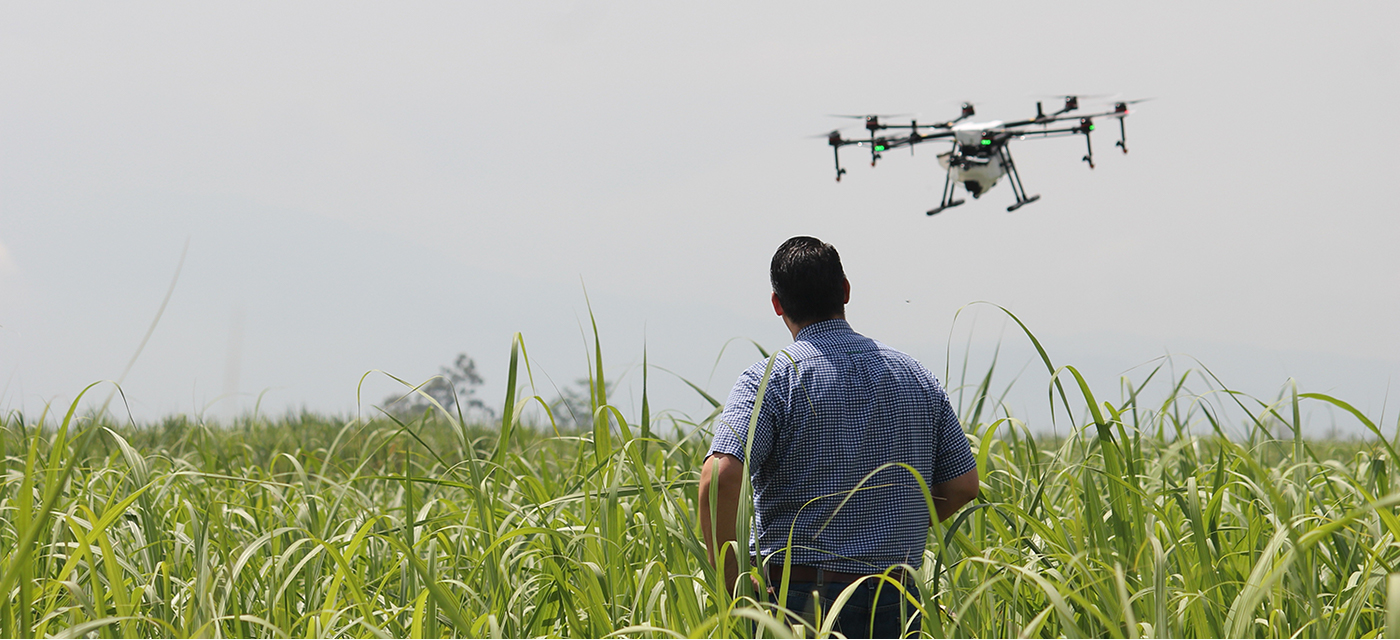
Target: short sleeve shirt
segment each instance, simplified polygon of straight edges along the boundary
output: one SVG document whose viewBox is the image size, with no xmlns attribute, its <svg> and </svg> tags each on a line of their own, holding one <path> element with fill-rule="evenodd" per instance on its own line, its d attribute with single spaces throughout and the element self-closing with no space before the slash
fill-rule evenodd
<svg viewBox="0 0 1400 640">
<path fill-rule="evenodd" d="M 794 343 L 775 356 L 761 402 L 758 395 L 769 361 L 761 361 L 748 368 L 737 381 L 714 428 L 710 453 L 726 453 L 748 462 L 754 495 L 755 516 L 754 541 L 758 555 L 769 563 L 782 563 L 781 551 L 790 547 L 794 564 L 855 573 L 874 573 L 896 564 L 921 565 L 930 517 L 929 509 L 911 469 L 929 486 L 948 481 L 976 468 L 976 462 L 947 395 L 937 379 L 914 358 L 853 331 L 844 319 L 831 319 L 802 328 Z"/>
</svg>

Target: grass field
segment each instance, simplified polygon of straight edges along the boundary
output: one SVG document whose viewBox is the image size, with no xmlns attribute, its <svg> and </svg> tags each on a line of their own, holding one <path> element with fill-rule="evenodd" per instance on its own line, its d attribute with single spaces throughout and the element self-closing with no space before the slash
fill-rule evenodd
<svg viewBox="0 0 1400 640">
<path fill-rule="evenodd" d="M 566 433 L 521 420 L 542 403 L 531 395 L 526 361 L 513 352 L 503 421 L 470 426 L 437 411 L 403 423 L 386 417 L 252 416 L 219 427 L 180 417 L 141 426 L 75 412 L 82 398 L 42 416 L 6 415 L 0 435 L 5 474 L 0 479 L 0 636 L 514 637 L 702 637 L 794 633 L 770 607 L 724 594 L 708 567 L 695 520 L 697 473 L 708 444 L 711 415 L 660 427 L 645 399 L 635 416 L 613 407 L 595 384 L 595 429 Z M 980 499 L 932 532 L 921 570 L 925 633 L 937 637 L 1373 637 L 1400 632 L 1400 588 L 1395 446 L 1370 419 L 1337 398 L 1291 391 L 1270 402 L 1234 394 L 1200 372 L 1169 379 L 1164 367 L 1122 384 L 1111 398 L 1088 387 L 1073 368 L 1055 368 L 1046 357 L 1057 437 L 1044 437 L 1053 416 L 1007 416 L 989 396 L 992 370 L 954 390 L 984 484 Z M 1303 415 L 1320 405 L 1367 428 L 1369 439 L 1304 440 Z M 1150 382 L 1169 390 L 1149 406 L 1137 391 Z M 603 372 L 600 347 L 592 364 L 595 381 Z M 1204 380 L 1212 390 L 1188 392 Z"/>
</svg>

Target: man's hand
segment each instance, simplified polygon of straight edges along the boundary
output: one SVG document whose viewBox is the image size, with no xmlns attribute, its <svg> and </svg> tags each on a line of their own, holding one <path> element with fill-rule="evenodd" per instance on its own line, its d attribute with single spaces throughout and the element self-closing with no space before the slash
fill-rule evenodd
<svg viewBox="0 0 1400 640">
<path fill-rule="evenodd" d="M 942 522 L 950 517 L 963 506 L 977 497 L 980 485 L 977 470 L 974 468 L 968 472 L 945 482 L 932 485 L 930 491 L 933 498 L 938 520 Z"/>
<path fill-rule="evenodd" d="M 723 550 L 723 579 L 732 594 L 739 574 L 736 553 L 741 551 L 738 545 L 728 544 L 735 542 L 735 526 L 739 498 L 743 482 L 744 464 L 736 457 L 728 454 L 716 453 L 706 459 L 702 467 L 700 480 L 698 516 L 710 563 L 715 564 L 716 554 Z M 747 552 L 747 540 L 741 552 Z"/>
</svg>

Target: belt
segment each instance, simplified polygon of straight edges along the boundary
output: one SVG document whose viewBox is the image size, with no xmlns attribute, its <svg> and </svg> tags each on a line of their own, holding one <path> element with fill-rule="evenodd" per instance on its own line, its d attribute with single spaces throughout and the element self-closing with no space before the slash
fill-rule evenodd
<svg viewBox="0 0 1400 640">
<path fill-rule="evenodd" d="M 837 583 L 851 583 L 874 574 L 852 573 L 828 570 L 808 566 L 794 565 L 790 567 L 790 581 L 795 582 L 812 582 L 820 584 Z M 776 585 L 781 582 L 783 573 L 782 565 L 767 565 L 766 572 L 771 584 Z M 908 577 L 903 568 L 897 567 L 889 571 L 888 576 L 897 582 L 904 583 Z"/>
</svg>

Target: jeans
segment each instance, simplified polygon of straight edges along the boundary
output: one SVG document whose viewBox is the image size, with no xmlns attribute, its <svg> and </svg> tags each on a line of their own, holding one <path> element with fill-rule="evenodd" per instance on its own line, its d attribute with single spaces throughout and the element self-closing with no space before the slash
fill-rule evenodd
<svg viewBox="0 0 1400 640">
<path fill-rule="evenodd" d="M 874 579 L 868 579 L 861 582 L 839 612 L 832 629 L 850 638 L 888 638 L 917 637 L 922 628 L 921 615 L 905 595 L 889 583 Z M 836 583 L 792 582 L 789 586 L 786 608 L 799 615 L 815 630 L 817 606 L 812 597 L 814 590 L 818 598 L 823 624 L 835 601 L 849 583 Z M 906 584 L 905 589 L 915 602 L 921 600 L 919 589 L 915 584 Z M 776 603 L 778 596 L 776 586 L 768 598 Z"/>
</svg>

